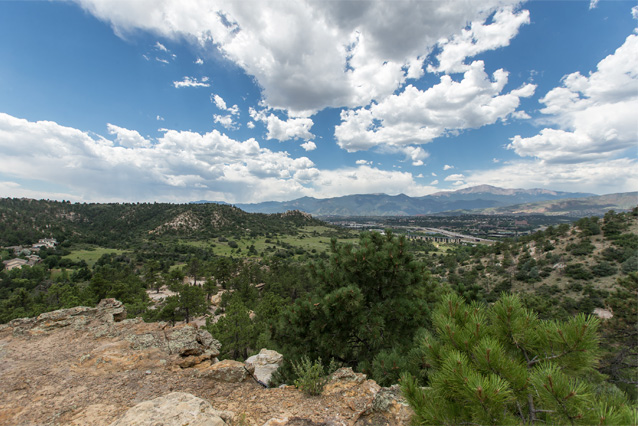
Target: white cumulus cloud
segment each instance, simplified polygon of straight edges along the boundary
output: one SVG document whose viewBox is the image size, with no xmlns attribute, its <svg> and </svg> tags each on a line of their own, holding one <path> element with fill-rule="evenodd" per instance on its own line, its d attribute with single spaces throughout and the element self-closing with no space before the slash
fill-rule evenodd
<svg viewBox="0 0 638 426">
<path fill-rule="evenodd" d="M 442 50 L 436 57 L 439 66 L 431 64 L 427 67 L 429 72 L 459 73 L 467 71 L 471 65 L 465 64 L 465 59 L 486 51 L 495 49 L 509 45 L 511 39 L 517 35 L 520 27 L 530 22 L 529 13 L 526 9 L 516 14 L 512 8 L 505 8 L 495 13 L 492 24 L 486 25 L 481 21 L 473 21 L 469 29 L 463 29 L 460 34 L 456 34 L 450 39 L 443 39 L 438 43 Z"/>
<path fill-rule="evenodd" d="M 306 141 L 306 142 L 301 144 L 301 147 L 306 151 L 312 151 L 316 149 L 317 148 L 316 144 L 312 141 Z"/>
<path fill-rule="evenodd" d="M 207 77 L 203 77 L 199 79 L 192 77 L 185 76 L 181 81 L 173 81 L 174 88 L 195 87 L 210 87 L 209 78 Z"/>
<path fill-rule="evenodd" d="M 167 48 L 161 43 L 158 41 L 157 41 L 154 47 L 156 48 L 154 49 L 165 52 L 169 52 Z"/>
<path fill-rule="evenodd" d="M 335 129 L 335 136 L 340 146 L 349 151 L 365 150 L 378 145 L 405 145 L 426 143 L 447 133 L 484 126 L 505 119 L 517 110 L 521 98 L 533 95 L 536 85 L 526 84 L 507 93 L 501 93 L 508 80 L 508 73 L 501 69 L 494 72 L 491 79 L 484 70 L 484 63 L 476 60 L 465 73 L 461 81 L 457 82 L 447 75 L 443 75 L 439 83 L 428 89 L 422 90 L 410 85 L 397 95 L 392 95 L 368 108 L 341 111 L 341 123 Z"/>
<path fill-rule="evenodd" d="M 543 128 L 538 135 L 530 137 L 515 136 L 507 147 L 521 156 L 532 157 L 551 163 L 567 163 L 600 160 L 616 156 L 631 148 L 635 149 L 638 139 L 637 133 L 638 89 L 638 35 L 630 35 L 616 51 L 599 62 L 596 71 L 585 77 L 578 72 L 567 75 L 562 79 L 562 85 L 549 91 L 540 101 L 546 106 L 540 111 L 546 116 L 546 120 L 559 128 Z"/>
<path fill-rule="evenodd" d="M 451 182 L 461 181 L 465 179 L 465 176 L 462 174 L 453 174 L 448 176 L 443 180 L 448 181 L 453 181 Z"/>
<path fill-rule="evenodd" d="M 4 193 L 36 196 L 38 192 L 20 186 L 19 180 L 40 181 L 61 188 L 49 196 L 80 201 L 156 201 L 183 202 L 201 199 L 213 199 L 231 202 L 255 202 L 271 200 L 287 200 L 305 196 L 326 197 L 356 193 L 385 192 L 391 194 L 423 195 L 434 192 L 435 188 L 417 184 L 411 173 L 380 170 L 366 165 L 332 170 L 319 170 L 308 157 L 293 158 L 286 152 L 275 152 L 263 147 L 254 139 L 242 141 L 235 140 L 215 130 L 202 134 L 194 132 L 164 129 L 164 134 L 150 144 L 135 131 L 109 124 L 109 131 L 116 139 L 111 140 L 49 121 L 32 122 L 0 112 L 0 169 L 7 178 L 0 188 L 12 189 Z"/>
<path fill-rule="evenodd" d="M 150 141 L 141 136 L 137 131 L 124 128 L 108 123 L 107 128 L 108 132 L 116 137 L 115 141 L 122 147 L 127 148 L 134 148 L 147 147 L 150 145 Z"/>
<path fill-rule="evenodd" d="M 495 169 L 471 172 L 467 174 L 466 181 L 469 186 L 486 184 L 503 187 L 518 188 L 549 188 L 557 190 L 587 192 L 602 194 L 636 191 L 638 187 L 638 160 L 627 158 L 621 158 L 607 161 L 555 164 L 548 164 L 542 161 L 526 160 L 516 160 Z"/>
<path fill-rule="evenodd" d="M 236 104 L 230 107 L 228 107 L 225 101 L 222 97 L 217 94 L 211 94 L 211 101 L 215 104 L 218 109 L 229 112 L 232 115 L 239 115 L 239 108 Z"/>
<path fill-rule="evenodd" d="M 267 130 L 267 139 L 275 139 L 281 141 L 285 141 L 293 139 L 300 139 L 307 140 L 315 138 L 310 130 L 314 123 L 311 118 L 289 118 L 284 121 L 272 113 L 268 114 L 265 110 L 258 111 L 254 108 L 250 108 L 249 113 L 252 119 L 256 121 L 260 121 L 266 124 Z"/>
<path fill-rule="evenodd" d="M 236 129 L 238 125 L 234 122 L 233 117 L 231 114 L 224 115 L 214 114 L 213 116 L 214 122 L 221 124 L 224 128 L 231 130 Z"/>
<path fill-rule="evenodd" d="M 423 61 L 442 38 L 452 39 L 470 22 L 475 23 L 477 44 L 501 46 L 522 17 L 509 8 L 519 4 L 519 0 L 500 0 L 468 1 L 464 0 L 432 1 L 411 0 L 389 3 L 376 1 L 352 2 L 299 0 L 294 2 L 251 2 L 212 0 L 192 0 L 186 8 L 181 0 L 137 0 L 133 2 L 114 0 L 76 0 L 85 10 L 112 26 L 116 34 L 123 36 L 141 30 L 168 38 L 194 40 L 202 47 L 215 49 L 256 79 L 263 92 L 268 107 L 286 110 L 295 116 L 308 115 L 327 107 L 358 107 L 390 95 L 410 78 L 416 78 L 422 74 Z M 499 29 L 510 31 L 503 36 L 490 33 L 494 24 L 485 26 L 484 34 L 478 34 L 478 27 L 495 13 L 494 20 Z"/>
</svg>

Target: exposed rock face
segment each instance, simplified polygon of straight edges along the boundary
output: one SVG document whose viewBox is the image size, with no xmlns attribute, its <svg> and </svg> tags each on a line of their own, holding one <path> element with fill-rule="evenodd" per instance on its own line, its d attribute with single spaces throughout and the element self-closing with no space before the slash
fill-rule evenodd
<svg viewBox="0 0 638 426">
<path fill-rule="evenodd" d="M 333 373 L 330 381 L 324 388 L 323 395 L 330 395 L 348 399 L 350 408 L 358 414 L 354 426 L 392 426 L 398 424 L 409 424 L 411 413 L 400 393 L 398 387 L 388 388 L 382 388 L 374 380 L 367 380 L 366 375 L 353 372 L 352 368 L 342 368 Z"/>
<path fill-rule="evenodd" d="M 246 359 L 245 364 L 254 368 L 254 375 L 258 380 L 266 385 L 269 385 L 273 373 L 280 367 L 283 362 L 283 355 L 273 350 L 261 349 L 260 353 Z"/>
<path fill-rule="evenodd" d="M 247 379 L 250 375 L 254 373 L 254 367 L 245 365 L 244 363 L 232 360 L 224 360 L 209 366 L 205 369 L 200 370 L 200 375 L 203 377 L 207 377 L 217 381 L 232 383 L 238 383 Z"/>
<path fill-rule="evenodd" d="M 152 400 L 143 402 L 130 409 L 119 419 L 109 426 L 154 426 L 158 425 L 167 426 L 181 426 L 185 425 L 194 426 L 227 426 L 227 423 L 220 417 L 220 413 L 212 408 L 210 403 L 190 394 L 181 392 L 174 392 L 165 396 L 156 398 Z"/>
<path fill-rule="evenodd" d="M 187 325 L 171 327 L 164 323 L 145 323 L 139 319 L 125 320 L 123 306 L 115 300 L 102 302 L 97 308 L 78 307 L 44 314 L 36 318 L 15 320 L 0 327 L 0 426 L 104 426 L 118 420 L 127 425 L 122 416 L 131 408 L 145 401 L 150 402 L 143 406 L 159 407 L 167 405 L 155 399 L 174 392 L 185 392 L 210 403 L 226 424 L 309 426 L 369 426 L 408 425 L 409 409 L 397 398 L 396 390 L 380 388 L 376 383 L 347 369 L 336 372 L 320 397 L 308 397 L 293 387 L 265 389 L 249 377 L 243 363 L 228 361 L 215 363 L 220 345 L 210 334 Z M 211 380 L 211 375 L 217 374 L 229 381 Z M 163 419 L 154 424 L 169 424 Z"/>
<path fill-rule="evenodd" d="M 126 318 L 126 310 L 122 303 L 114 299 L 105 299 L 100 302 L 96 308 L 78 307 L 44 313 L 35 318 L 22 318 L 11 321 L 8 325 L 0 326 L 0 330 L 7 326 L 13 329 L 14 334 L 27 334 L 32 335 L 47 334 L 58 328 L 71 327 L 77 330 L 84 329 L 91 320 L 98 320 L 100 327 L 94 331 L 96 336 L 109 333 L 113 331 L 111 327 L 114 322 L 120 322 Z"/>
</svg>

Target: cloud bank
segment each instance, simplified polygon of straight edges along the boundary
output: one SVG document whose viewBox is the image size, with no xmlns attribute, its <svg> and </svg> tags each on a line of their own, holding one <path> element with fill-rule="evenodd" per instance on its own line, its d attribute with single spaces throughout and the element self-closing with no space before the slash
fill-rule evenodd
<svg viewBox="0 0 638 426">
<path fill-rule="evenodd" d="M 237 141 L 215 130 L 204 134 L 186 131 L 166 130 L 163 136 L 154 141 L 145 140 L 137 131 L 108 124 L 107 129 L 113 140 L 49 121 L 32 122 L 0 112 L 0 167 L 4 175 L 15 180 L 6 180 L 0 184 L 7 195 L 37 197 L 37 191 L 23 189 L 17 181 L 27 180 L 53 183 L 64 190 L 57 191 L 60 197 L 77 201 L 152 201 L 185 202 L 197 199 L 222 200 L 230 202 L 255 202 L 271 200 L 287 200 L 303 196 L 325 197 L 367 192 L 407 193 L 414 195 L 423 195 L 434 190 L 430 187 L 418 185 L 410 173 L 380 170 L 366 165 L 336 170 L 319 170 L 308 157 L 293 158 L 286 152 L 275 152 L 263 147 L 254 139 Z M 39 197 L 50 198 L 51 193 L 43 193 Z M 314 149 L 311 144 L 305 149 Z"/>
</svg>

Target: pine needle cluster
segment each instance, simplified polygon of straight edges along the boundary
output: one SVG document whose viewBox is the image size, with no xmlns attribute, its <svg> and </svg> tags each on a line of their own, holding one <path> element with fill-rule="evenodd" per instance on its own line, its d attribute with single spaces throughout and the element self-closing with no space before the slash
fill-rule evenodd
<svg viewBox="0 0 638 426">
<path fill-rule="evenodd" d="M 541 321 L 536 314 L 524 308 L 519 298 L 514 295 L 503 294 L 495 304 L 489 307 L 476 303 L 468 304 L 458 294 L 449 294 L 437 305 L 432 318 L 435 334 L 429 333 L 422 338 L 420 346 L 424 354 L 429 387 L 420 387 L 417 379 L 406 373 L 402 378 L 402 389 L 415 413 L 413 420 L 415 425 L 438 424 L 452 425 L 469 424 L 492 425 L 515 424 L 585 424 L 608 425 L 636 424 L 637 413 L 620 392 L 613 395 L 599 396 L 582 377 L 594 369 L 598 356 L 598 334 L 599 320 L 593 316 L 578 315 L 566 321 Z"/>
</svg>

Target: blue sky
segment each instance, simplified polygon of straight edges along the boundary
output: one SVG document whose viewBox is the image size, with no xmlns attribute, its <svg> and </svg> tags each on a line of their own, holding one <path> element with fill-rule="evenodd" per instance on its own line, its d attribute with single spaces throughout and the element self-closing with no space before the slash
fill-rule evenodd
<svg viewBox="0 0 638 426">
<path fill-rule="evenodd" d="M 634 1 L 516 1 L 512 0 L 456 1 L 276 1 L 78 0 L 69 2 L 0 1 L 0 196 L 63 199 L 78 201 L 155 201 L 184 202 L 203 199 L 233 202 L 252 202 L 379 192 L 417 196 L 481 184 L 525 188 L 542 188 L 603 194 L 638 190 L 637 160 L 638 134 L 638 7 Z"/>
</svg>

